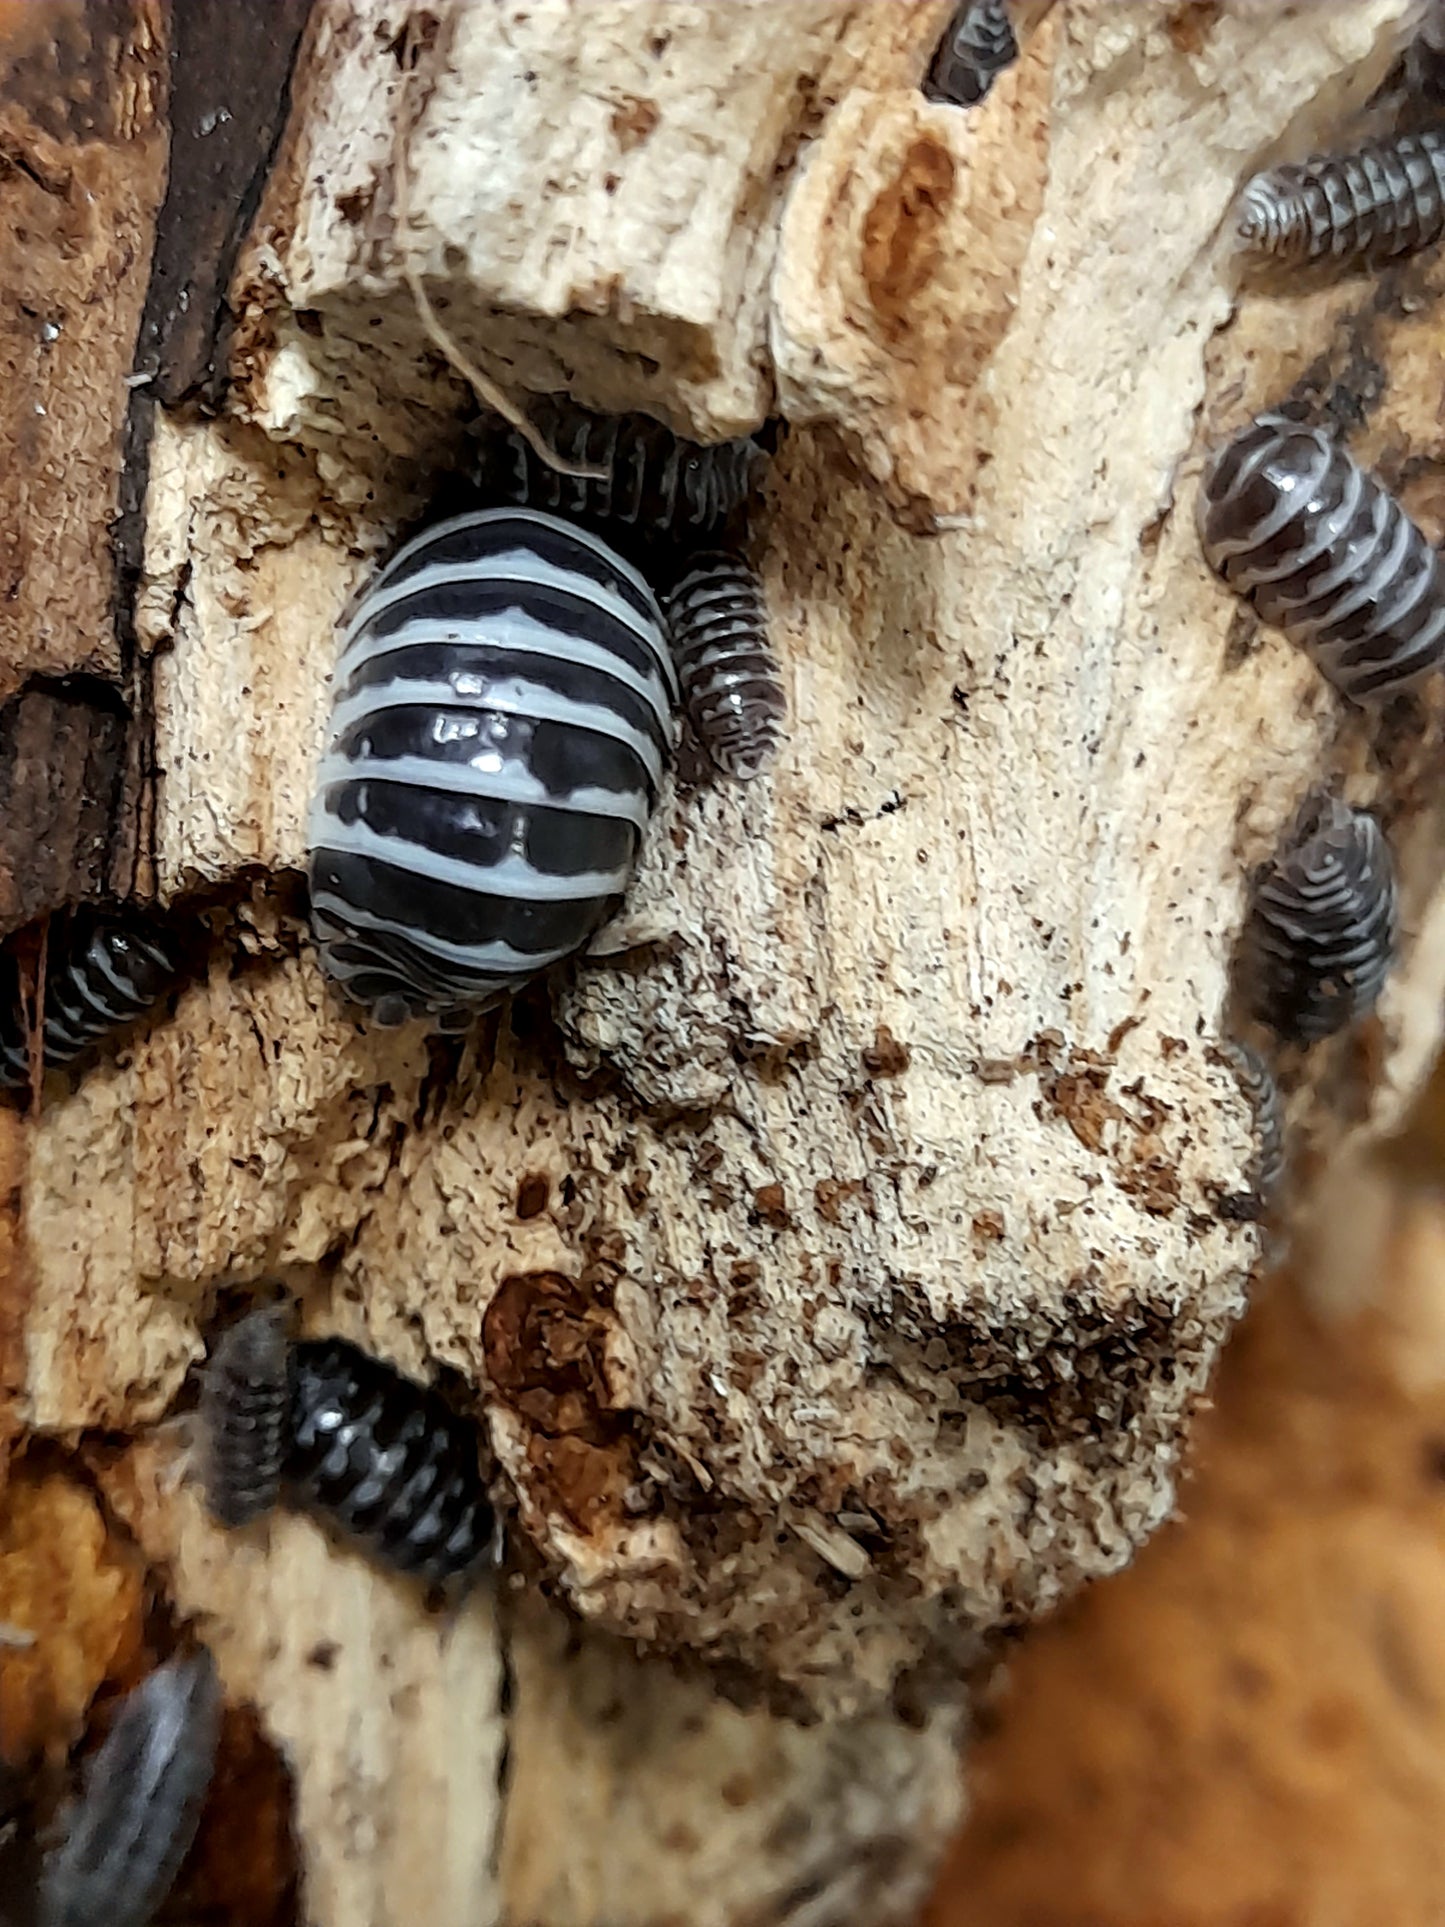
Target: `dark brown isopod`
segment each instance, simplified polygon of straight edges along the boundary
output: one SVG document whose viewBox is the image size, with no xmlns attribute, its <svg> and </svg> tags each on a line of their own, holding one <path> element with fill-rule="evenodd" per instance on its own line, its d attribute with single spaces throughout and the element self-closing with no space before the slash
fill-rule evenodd
<svg viewBox="0 0 1445 1927">
<path fill-rule="evenodd" d="M 786 698 L 769 638 L 765 597 L 758 574 L 741 554 L 720 551 L 697 554 L 663 603 L 685 708 L 699 741 L 720 770 L 739 781 L 754 777 L 773 759 L 786 714 Z"/>
<path fill-rule="evenodd" d="M 568 464 L 597 469 L 595 476 L 568 475 L 544 463 L 521 436 L 512 431 L 484 450 L 479 475 L 484 486 L 516 504 L 650 535 L 704 538 L 716 534 L 759 484 L 767 458 L 760 444 L 749 436 L 705 445 L 682 440 L 654 418 L 639 414 L 597 416 L 560 397 L 543 397 L 527 404 L 534 427 Z"/>
<path fill-rule="evenodd" d="M 1376 818 L 1335 798 L 1315 798 L 1306 806 L 1292 834 L 1257 881 L 1245 931 L 1242 962 L 1243 984 L 1254 1015 L 1283 1038 L 1304 1044 L 1315 1043 L 1347 1026 L 1374 1006 L 1393 960 L 1395 945 L 1395 893 L 1390 849 Z"/>
<path fill-rule="evenodd" d="M 140 1018 L 173 988 L 180 971 L 180 947 L 161 917 L 150 918 L 132 907 L 110 910 L 86 906 L 53 916 L 47 933 L 42 1050 L 46 1068 L 72 1062 L 108 1034 Z M 29 1044 L 13 957 L 6 959 L 7 978 L 0 1007 L 0 1085 L 22 1086 L 29 1081 Z"/>
<path fill-rule="evenodd" d="M 953 15 L 933 59 L 922 89 L 928 99 L 955 105 L 971 105 L 983 100 L 999 74 L 1017 58 L 1018 48 L 1010 19 L 1009 0 L 964 0 Z"/>
<path fill-rule="evenodd" d="M 297 1344 L 291 1354 L 292 1417 L 285 1481 L 295 1501 L 328 1518 L 395 1569 L 433 1585 L 472 1577 L 497 1550 L 497 1520 L 480 1470 L 478 1429 L 453 1412 L 441 1396 L 345 1341 L 330 1339 Z"/>
<path fill-rule="evenodd" d="M 253 1310 L 227 1330 L 217 1342 L 205 1374 L 200 1405 L 207 1503 L 216 1520 L 229 1527 L 239 1527 L 267 1513 L 277 1504 L 290 1436 L 290 1396 L 286 1314 L 280 1306 Z"/>
<path fill-rule="evenodd" d="M 1206 561 L 1233 590 L 1250 601 L 1258 614 L 1310 653 L 1324 677 L 1345 696 L 1360 704 L 1379 704 L 1438 669 L 1445 654 L 1445 571 L 1434 549 L 1391 494 L 1324 431 L 1273 413 L 1260 416 L 1213 457 L 1204 474 L 1198 501 L 1199 531 Z"/>
<path fill-rule="evenodd" d="M 1240 199 L 1237 226 L 1240 241 L 1247 249 L 1297 267 L 1327 259 L 1345 265 L 1386 260 L 1422 250 L 1445 232 L 1445 134 L 1427 130 L 1367 143 L 1354 153 L 1317 157 L 1263 171 L 1248 183 Z"/>
<path fill-rule="evenodd" d="M 1283 1102 L 1274 1073 L 1261 1053 L 1244 1041 L 1228 1037 L 1219 1045 L 1219 1054 L 1228 1063 L 1253 1112 L 1256 1147 L 1249 1174 L 1254 1189 L 1262 1203 L 1268 1203 L 1278 1189 L 1286 1167 L 1285 1116 Z"/>
<path fill-rule="evenodd" d="M 89 1763 L 82 1793 L 62 1841 L 48 1856 L 41 1875 L 39 1917 L 43 1927 L 145 1927 L 164 1899 L 193 1840 L 214 1767 L 220 1724 L 222 1694 L 211 1657 L 203 1651 L 162 1664 L 127 1697 L 107 1738 Z"/>
</svg>

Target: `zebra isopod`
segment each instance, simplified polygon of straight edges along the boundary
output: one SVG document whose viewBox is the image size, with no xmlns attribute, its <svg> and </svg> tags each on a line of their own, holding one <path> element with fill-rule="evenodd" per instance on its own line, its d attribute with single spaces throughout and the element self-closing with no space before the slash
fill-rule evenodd
<svg viewBox="0 0 1445 1927">
<path fill-rule="evenodd" d="M 49 1068 L 70 1063 L 109 1034 L 138 1020 L 174 987 L 180 972 L 179 948 L 160 922 L 148 920 L 136 910 L 104 910 L 87 906 L 56 914 L 50 921 L 46 938 L 44 1009 L 42 1029 L 43 1063 Z M 0 1084 L 16 1087 L 29 1083 L 29 1035 L 14 956 L 6 958 L 7 979 L 0 1019 Z"/>
<path fill-rule="evenodd" d="M 40 1927 L 145 1927 L 167 1894 L 194 1837 L 213 1772 L 220 1730 L 222 1693 L 210 1655 L 201 1650 L 191 1657 L 174 1659 L 157 1668 L 125 1699 L 109 1734 L 89 1764 L 81 1796 L 62 1840 L 47 1858 L 40 1876 Z"/>
<path fill-rule="evenodd" d="M 566 474 L 542 461 L 527 441 L 513 431 L 486 445 L 480 469 L 482 486 L 517 504 L 652 536 L 706 538 L 717 534 L 759 484 L 767 459 L 761 444 L 749 435 L 706 445 L 683 440 L 654 418 L 639 414 L 595 415 L 560 397 L 536 397 L 527 406 L 534 427 L 570 466 L 596 469 L 595 475 Z"/>
<path fill-rule="evenodd" d="M 1435 551 L 1395 498 L 1325 431 L 1275 414 L 1261 415 L 1214 457 L 1206 469 L 1197 503 L 1204 558 L 1227 585 L 1251 602 L 1258 614 L 1309 653 L 1326 679 L 1345 696 L 1360 704 L 1380 704 L 1439 668 L 1445 653 L 1445 572 Z"/>
<path fill-rule="evenodd" d="M 325 971 L 383 1024 L 424 1015 L 451 1029 L 582 945 L 616 908 L 631 876 L 673 750 L 678 687 L 660 609 L 644 579 L 597 535 L 533 510 L 497 509 L 460 515 L 428 529 L 403 548 L 363 595 L 342 638 L 329 740 L 311 812 L 309 869 L 313 926 Z"/>
<path fill-rule="evenodd" d="M 394 1569 L 430 1584 L 444 1584 L 474 1575 L 497 1550 L 498 1524 L 479 1465 L 479 1430 L 452 1411 L 438 1393 L 420 1385 L 342 1339 L 300 1342 L 290 1354 L 291 1422 L 284 1484 L 296 1502 L 335 1523 Z"/>
<path fill-rule="evenodd" d="M 1394 957 L 1396 920 L 1393 866 L 1388 843 L 1375 817 L 1330 797 L 1311 799 L 1284 845 L 1257 881 L 1246 926 L 1242 967 L 1243 983 L 1255 1016 L 1285 1039 L 1308 1045 L 1338 1032 L 1374 1006 Z"/>
<path fill-rule="evenodd" d="M 769 640 L 766 605 L 761 579 L 746 558 L 734 551 L 698 553 L 663 603 L 684 705 L 699 741 L 722 773 L 743 781 L 756 775 L 773 759 L 786 715 L 786 701 L 778 665 Z"/>
<path fill-rule="evenodd" d="M 281 1307 L 268 1307 L 249 1312 L 222 1335 L 215 1347 L 204 1377 L 200 1405 L 201 1431 L 205 1461 L 204 1482 L 208 1506 L 216 1520 L 227 1527 L 239 1527 L 268 1513 L 277 1504 L 290 1441 L 291 1422 L 286 1313 Z"/>
<path fill-rule="evenodd" d="M 1445 232 L 1445 133 L 1429 130 L 1370 142 L 1350 154 L 1317 157 L 1263 171 L 1248 183 L 1240 199 L 1237 222 L 1239 240 L 1248 250 L 1290 265 L 1302 266 L 1327 259 L 1344 265 L 1389 259 L 1422 250 Z"/>
<path fill-rule="evenodd" d="M 956 105 L 971 105 L 983 100 L 998 76 L 1017 58 L 1018 48 L 1010 17 L 1009 0 L 964 0 L 953 15 L 936 52 L 923 86 L 928 99 Z"/>
</svg>

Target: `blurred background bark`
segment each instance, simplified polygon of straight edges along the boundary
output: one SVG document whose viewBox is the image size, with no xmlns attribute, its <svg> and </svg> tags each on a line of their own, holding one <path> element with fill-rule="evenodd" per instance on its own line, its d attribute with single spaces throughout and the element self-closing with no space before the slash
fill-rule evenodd
<svg viewBox="0 0 1445 1927">
<path fill-rule="evenodd" d="M 1402 1133 L 1320 1195 L 1292 1266 L 1265 1282 L 1221 1366 L 1176 1517 L 1125 1574 L 1099 1584 L 1034 1633 L 1004 1671 L 984 1708 L 968 1767 L 973 1808 L 926 1917 L 928 1927 L 1318 1927 L 1330 1922 L 1428 1927 L 1445 1917 L 1445 1267 L 1445 1073 L 1438 1071 Z"/>
</svg>

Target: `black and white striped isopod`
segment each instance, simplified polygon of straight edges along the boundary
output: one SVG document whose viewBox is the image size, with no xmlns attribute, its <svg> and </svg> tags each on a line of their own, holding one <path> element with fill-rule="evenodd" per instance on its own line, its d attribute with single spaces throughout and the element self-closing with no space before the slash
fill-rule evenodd
<svg viewBox="0 0 1445 1927">
<path fill-rule="evenodd" d="M 1242 982 L 1255 1016 L 1283 1037 L 1307 1045 L 1334 1034 L 1368 1011 L 1376 1002 L 1393 959 L 1395 943 L 1395 893 L 1390 849 L 1376 818 L 1335 798 L 1315 798 L 1307 805 L 1289 839 L 1257 881 L 1243 943 Z"/>
<path fill-rule="evenodd" d="M 929 100 L 969 106 L 983 100 L 998 76 L 1017 58 L 1018 48 L 1010 18 L 1009 0 L 965 0 L 956 10 L 933 59 L 922 89 Z"/>
<path fill-rule="evenodd" d="M 1289 265 L 1303 266 L 1327 259 L 1339 264 L 1383 261 L 1423 249 L 1445 232 L 1445 133 L 1424 130 L 1366 143 L 1356 152 L 1276 167 L 1256 175 L 1244 189 L 1238 208 L 1237 232 L 1244 247 Z"/>
<path fill-rule="evenodd" d="M 680 439 L 655 418 L 639 414 L 595 415 L 560 397 L 538 397 L 527 404 L 534 427 L 566 462 L 599 470 L 594 476 L 566 475 L 544 462 L 521 436 L 512 431 L 488 445 L 479 471 L 484 486 L 516 503 L 651 536 L 706 538 L 716 534 L 759 484 L 768 457 L 752 436 L 703 445 Z"/>
<path fill-rule="evenodd" d="M 42 1048 L 46 1068 L 72 1062 L 105 1036 L 139 1019 L 174 987 L 181 969 L 176 943 L 160 924 L 148 921 L 138 912 L 102 910 L 85 906 L 53 916 L 47 933 Z M 23 1086 L 29 1082 L 29 1041 L 14 958 L 7 958 L 3 1009 L 0 1013 L 0 1085 Z"/>
<path fill-rule="evenodd" d="M 1252 1109 L 1256 1141 L 1255 1153 L 1250 1166 L 1250 1180 L 1260 1201 L 1267 1204 L 1279 1188 L 1286 1165 L 1285 1118 L 1283 1101 L 1273 1072 L 1262 1054 L 1243 1040 L 1228 1038 L 1219 1045 L 1219 1054 L 1231 1068 L 1239 1086 Z"/>
<path fill-rule="evenodd" d="M 286 1313 L 282 1307 L 266 1307 L 249 1312 L 219 1338 L 205 1372 L 200 1403 L 201 1434 L 205 1461 L 204 1482 L 208 1507 L 220 1524 L 237 1528 L 268 1513 L 277 1503 L 290 1442 L 291 1420 Z"/>
<path fill-rule="evenodd" d="M 297 1502 L 333 1521 L 396 1570 L 438 1585 L 473 1574 L 496 1552 L 497 1518 L 479 1468 L 479 1431 L 453 1412 L 441 1397 L 345 1341 L 332 1339 L 297 1344 L 291 1354 L 291 1438 L 286 1467 L 286 1487 Z"/>
<path fill-rule="evenodd" d="M 1445 656 L 1445 570 L 1431 545 L 1391 494 L 1324 431 L 1275 414 L 1264 414 L 1218 452 L 1206 469 L 1197 504 L 1204 558 L 1231 588 L 1251 602 L 1260 616 L 1307 650 L 1327 680 L 1357 704 L 1381 703 L 1437 669 Z"/>
<path fill-rule="evenodd" d="M 40 1927 L 144 1927 L 164 1899 L 193 1840 L 213 1771 L 219 1735 L 222 1694 L 211 1657 L 202 1650 L 191 1657 L 172 1659 L 154 1671 L 125 1700 L 109 1734 L 89 1764 L 82 1793 L 61 1843 L 48 1855 L 40 1878 Z"/>
<path fill-rule="evenodd" d="M 698 553 L 667 596 L 664 605 L 685 708 L 698 739 L 720 770 L 739 781 L 754 777 L 773 759 L 786 715 L 786 701 L 778 665 L 769 641 L 763 585 L 748 560 L 734 551 Z"/>
<path fill-rule="evenodd" d="M 502 509 L 464 514 L 433 527 L 405 546 L 369 587 L 342 638 L 329 740 L 310 817 L 311 917 L 326 972 L 383 1024 L 425 1014 L 450 1029 L 583 944 L 616 907 L 630 879 L 674 744 L 678 686 L 659 606 L 643 578 L 597 536 L 534 510 Z"/>
</svg>

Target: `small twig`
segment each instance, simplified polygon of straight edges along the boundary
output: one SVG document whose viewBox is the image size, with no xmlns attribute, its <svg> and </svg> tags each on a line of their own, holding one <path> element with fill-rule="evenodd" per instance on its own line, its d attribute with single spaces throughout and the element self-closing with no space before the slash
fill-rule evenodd
<svg viewBox="0 0 1445 1927">
<path fill-rule="evenodd" d="M 0 1648 L 23 1650 L 33 1647 L 36 1642 L 36 1635 L 27 1629 L 6 1622 L 0 1621 Z"/>
<path fill-rule="evenodd" d="M 406 141 L 395 168 L 395 233 L 403 273 L 426 334 L 451 367 L 466 380 L 481 403 L 503 418 L 524 440 L 542 462 L 560 474 L 582 479 L 603 480 L 608 472 L 604 466 L 569 461 L 547 442 L 520 406 L 467 355 L 438 317 L 407 245 L 410 208 L 410 138 L 415 132 L 420 115 L 411 115 Z M 418 67 L 415 44 L 406 47 L 404 87 L 413 87 Z"/>
</svg>

